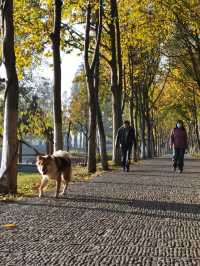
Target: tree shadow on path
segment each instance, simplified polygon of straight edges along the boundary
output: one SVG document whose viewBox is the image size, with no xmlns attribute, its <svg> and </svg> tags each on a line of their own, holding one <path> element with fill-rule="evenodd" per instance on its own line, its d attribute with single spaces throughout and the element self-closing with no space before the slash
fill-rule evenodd
<svg viewBox="0 0 200 266">
<path fill-rule="evenodd" d="M 192 186 L 183 186 L 174 184 L 174 183 L 170 185 L 164 184 L 154 184 L 148 183 L 150 184 L 145 183 L 141 183 L 135 182 L 137 183 L 123 182 L 114 182 L 104 181 L 106 182 L 100 181 L 94 181 L 89 184 L 100 185 L 119 185 L 127 185 L 133 187 L 154 187 L 162 189 L 168 188 L 166 189 L 194 189 L 196 192 L 196 189 L 200 189 L 200 185 L 196 185 L 196 184 Z M 153 176 L 157 177 L 156 175 Z"/>
<path fill-rule="evenodd" d="M 70 195 L 64 198 L 56 199 L 51 199 L 51 202 L 44 203 L 45 198 L 41 200 L 37 199 L 37 202 L 30 202 L 26 201 L 16 202 L 14 204 L 20 206 L 46 207 L 49 208 L 74 209 L 79 209 L 89 211 L 98 211 L 119 214 L 147 216 L 153 217 L 164 218 L 179 219 L 183 220 L 196 221 L 200 222 L 200 205 L 198 204 L 181 203 L 160 201 L 155 201 L 131 199 L 106 197 L 98 197 L 86 195 L 79 195 Z M 71 205 L 70 207 L 70 203 L 76 203 L 77 206 Z M 12 204 L 14 203 L 6 203 L 8 204 Z M 102 204 L 102 206 L 99 205 Z"/>
</svg>

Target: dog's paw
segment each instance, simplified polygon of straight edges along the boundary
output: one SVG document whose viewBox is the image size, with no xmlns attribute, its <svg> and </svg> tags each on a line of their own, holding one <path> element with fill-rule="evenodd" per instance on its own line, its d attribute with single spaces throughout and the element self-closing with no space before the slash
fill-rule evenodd
<svg viewBox="0 0 200 266">
<path fill-rule="evenodd" d="M 60 193 L 61 196 L 65 196 L 66 195 L 66 191 L 64 191 Z"/>
<path fill-rule="evenodd" d="M 43 197 L 43 192 L 44 191 L 40 190 L 38 192 L 38 197 L 41 198 Z"/>
</svg>

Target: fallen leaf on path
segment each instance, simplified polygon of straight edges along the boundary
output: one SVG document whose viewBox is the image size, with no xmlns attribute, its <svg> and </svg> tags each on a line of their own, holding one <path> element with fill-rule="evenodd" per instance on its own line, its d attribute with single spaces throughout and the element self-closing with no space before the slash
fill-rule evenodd
<svg viewBox="0 0 200 266">
<path fill-rule="evenodd" d="M 17 227 L 16 224 L 5 224 L 3 225 L 2 226 L 2 227 L 9 230 L 14 229 Z"/>
</svg>

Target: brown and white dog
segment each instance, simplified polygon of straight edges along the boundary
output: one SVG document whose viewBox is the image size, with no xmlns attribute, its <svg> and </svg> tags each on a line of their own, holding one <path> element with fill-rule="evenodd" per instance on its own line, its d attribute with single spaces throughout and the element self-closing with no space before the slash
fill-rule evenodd
<svg viewBox="0 0 200 266">
<path fill-rule="evenodd" d="M 61 180 L 63 180 L 65 184 L 64 187 L 62 194 L 65 194 L 69 182 L 71 178 L 72 171 L 70 155 L 66 151 L 62 151 L 60 150 L 55 152 L 54 151 L 53 155 L 47 155 L 43 156 L 41 155 L 37 156 L 36 164 L 38 169 L 38 170 L 42 176 L 41 185 L 40 183 L 39 192 L 39 197 L 42 197 L 44 187 L 46 186 L 49 179 L 54 179 L 56 182 L 56 190 L 55 197 L 58 197 L 59 195 L 60 188 L 61 184 Z"/>
</svg>

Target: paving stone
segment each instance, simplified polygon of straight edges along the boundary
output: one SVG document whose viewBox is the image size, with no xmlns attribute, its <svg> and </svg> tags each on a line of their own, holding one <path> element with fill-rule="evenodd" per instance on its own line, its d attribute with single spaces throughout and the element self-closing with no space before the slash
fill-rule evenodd
<svg viewBox="0 0 200 266">
<path fill-rule="evenodd" d="M 171 172 L 171 160 L 167 158 L 142 161 L 141 163 L 132 165 L 130 173 L 125 173 L 121 171 L 110 172 L 96 178 L 89 182 L 81 182 L 70 185 L 67 194 L 59 199 L 53 199 L 51 193 L 42 199 L 36 198 L 25 199 L 18 202 L 0 203 L 0 224 L 15 223 L 18 227 L 13 230 L 0 229 L 0 266 L 24 266 L 57 265 L 78 266 L 82 265 L 95 266 L 99 265 L 112 266 L 157 266 L 185 266 L 200 265 L 200 168 L 199 161 L 190 158 L 186 160 L 184 172 L 180 174 Z"/>
</svg>

